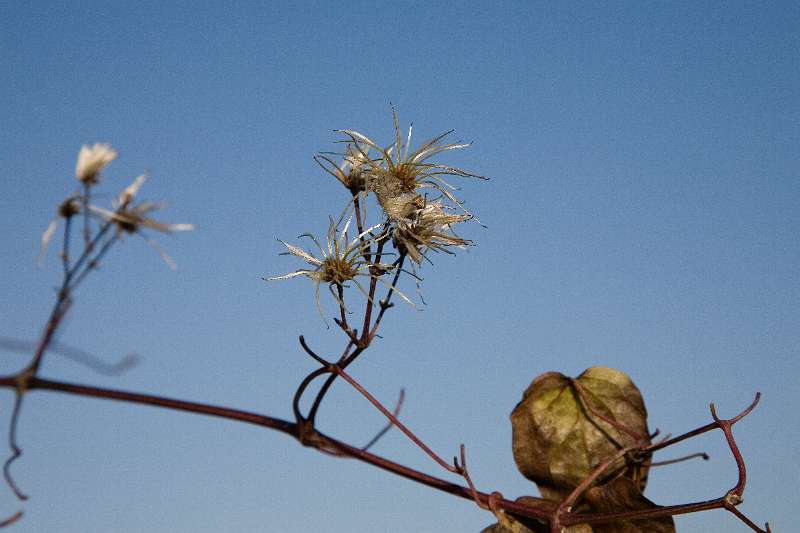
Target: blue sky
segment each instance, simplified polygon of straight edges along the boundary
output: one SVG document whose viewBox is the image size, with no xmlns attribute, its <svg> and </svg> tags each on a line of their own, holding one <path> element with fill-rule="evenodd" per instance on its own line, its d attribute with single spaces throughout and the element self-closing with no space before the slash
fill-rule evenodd
<svg viewBox="0 0 800 533">
<path fill-rule="evenodd" d="M 445 457 L 466 443 L 473 477 L 480 489 L 515 497 L 536 491 L 513 467 L 508 415 L 533 377 L 551 369 L 575 376 L 588 366 L 607 365 L 629 372 L 644 394 L 652 427 L 674 435 L 709 422 L 708 402 L 730 417 L 761 391 L 763 404 L 735 429 L 749 466 L 745 513 L 782 531 L 795 522 L 791 492 L 800 473 L 796 458 L 800 320 L 800 156 L 800 8 L 794 3 L 479 3 L 166 3 L 12 3 L 0 7 L 0 161 L 3 166 L 0 334 L 34 340 L 46 318 L 60 274 L 53 250 L 45 267 L 36 267 L 38 241 L 60 200 L 73 190 L 75 157 L 82 143 L 111 142 L 121 154 L 104 175 L 106 201 L 144 170 L 152 176 L 140 194 L 171 204 L 163 219 L 197 224 L 195 233 L 158 237 L 180 266 L 172 273 L 141 239 L 128 239 L 81 288 L 59 340 L 111 359 L 135 351 L 143 361 L 122 377 L 106 378 L 54 355 L 45 363 L 44 376 L 217 403 L 289 418 L 293 388 L 313 366 L 295 343 L 300 332 L 322 350 L 341 350 L 341 335 L 325 329 L 314 307 L 313 287 L 302 279 L 266 285 L 260 278 L 297 269 L 276 240 L 326 229 L 327 217 L 342 210 L 346 194 L 311 158 L 317 151 L 335 150 L 333 128 L 353 128 L 390 143 L 392 101 L 405 128 L 412 122 L 420 140 L 448 129 L 474 146 L 441 160 L 492 177 L 488 182 L 465 180 L 460 194 L 487 227 L 472 224 L 462 231 L 477 246 L 423 268 L 426 307 L 421 313 L 400 305 L 388 313 L 382 338 L 351 370 L 376 396 L 391 404 L 402 386 L 408 391 L 403 419 Z M 37 392 L 28 396 L 19 432 L 25 454 L 13 471 L 31 497 L 17 531 L 478 531 L 494 520 L 473 506 L 366 466 L 319 455 L 276 433 L 195 416 Z M 647 496 L 664 505 L 720 496 L 735 483 L 736 471 L 720 434 L 711 434 L 661 455 L 708 451 L 713 460 L 652 471 Z M 339 383 L 321 412 L 321 429 L 356 443 L 365 442 L 384 422 L 365 402 Z M 438 469 L 398 433 L 389 433 L 375 452 L 438 475 Z M 732 516 L 718 511 L 677 519 L 681 531 L 746 531 Z M 20 354 L 3 355 L 5 372 L 24 364 Z M 0 421 L 7 425 L 12 394 L 4 392 Z M 6 490 L 0 515 L 21 507 Z"/>
</svg>

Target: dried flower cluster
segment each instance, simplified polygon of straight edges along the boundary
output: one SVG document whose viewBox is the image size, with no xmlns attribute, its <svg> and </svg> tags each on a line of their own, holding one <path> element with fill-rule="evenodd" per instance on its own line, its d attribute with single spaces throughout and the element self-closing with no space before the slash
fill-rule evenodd
<svg viewBox="0 0 800 533">
<path fill-rule="evenodd" d="M 113 202 L 111 210 L 91 205 L 93 189 L 99 182 L 100 174 L 105 167 L 117 157 L 118 153 L 108 144 L 96 143 L 92 146 L 83 145 L 79 153 L 76 168 L 76 178 L 83 185 L 83 189 L 68 196 L 58 207 L 56 216 L 50 223 L 42 236 L 39 260 L 43 258 L 46 249 L 57 227 L 59 219 L 70 220 L 83 212 L 85 224 L 84 229 L 87 245 L 92 234 L 90 217 L 97 218 L 103 223 L 113 226 L 116 230 L 111 238 L 116 241 L 124 234 L 139 233 L 149 245 L 154 248 L 171 269 L 175 269 L 175 263 L 155 242 L 140 231 L 144 228 L 153 229 L 165 233 L 194 230 L 193 224 L 168 224 L 156 221 L 148 216 L 151 212 L 164 208 L 164 204 L 149 202 L 134 203 L 135 197 L 146 179 L 145 175 L 138 176 Z M 64 245 L 68 245 L 68 236 Z M 69 225 L 64 231 L 69 232 Z M 67 254 L 66 249 L 61 256 Z"/>
<path fill-rule="evenodd" d="M 306 276 L 315 283 L 318 296 L 320 283 L 328 283 L 334 298 L 339 299 L 333 287 L 343 287 L 357 275 L 379 278 L 400 268 L 401 260 L 390 265 L 374 263 L 373 248 L 383 250 L 383 244 L 390 243 L 400 258 L 408 257 L 419 266 L 430 251 L 452 253 L 452 248 L 463 248 L 471 243 L 454 232 L 453 225 L 475 218 L 452 192 L 458 188 L 445 181 L 446 176 L 485 178 L 458 168 L 429 161 L 435 156 L 444 152 L 466 148 L 469 144 L 444 142 L 452 130 L 442 133 L 412 150 L 412 126 L 404 136 L 393 108 L 394 141 L 384 148 L 363 133 L 348 129 L 334 131 L 343 135 L 344 150 L 341 154 L 321 153 L 314 160 L 345 187 L 351 195 L 347 205 L 354 209 L 360 234 L 347 245 L 335 246 L 337 240 L 338 226 L 332 222 L 328 232 L 328 253 L 317 243 L 324 256 L 320 259 L 297 247 L 284 243 L 291 254 L 309 263 L 314 269 L 302 269 L 270 280 Z M 381 221 L 366 230 L 362 229 L 366 222 L 360 217 L 371 192 L 380 207 Z M 342 157 L 338 164 L 331 155 Z M 346 227 L 351 224 L 352 214 L 347 220 Z M 355 283 L 359 290 L 364 291 L 362 285 Z"/>
</svg>

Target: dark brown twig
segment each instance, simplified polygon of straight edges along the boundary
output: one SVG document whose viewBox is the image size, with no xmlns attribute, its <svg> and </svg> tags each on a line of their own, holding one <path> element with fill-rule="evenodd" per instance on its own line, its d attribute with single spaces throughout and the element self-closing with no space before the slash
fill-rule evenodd
<svg viewBox="0 0 800 533">
<path fill-rule="evenodd" d="M 394 425 L 390 420 L 366 445 L 362 447 L 362 451 L 366 451 L 379 441 Z M 392 414 L 395 418 L 399 417 L 405 397 L 405 389 L 401 388 L 398 400 Z"/>
<path fill-rule="evenodd" d="M 710 459 L 710 457 L 707 453 L 703 452 L 695 453 L 673 459 L 661 461 L 651 462 L 649 464 L 650 467 L 657 467 L 670 465 L 679 463 L 694 459 L 696 458 L 700 458 L 706 461 Z"/>
<path fill-rule="evenodd" d="M 0 522 L 0 528 L 4 528 L 9 526 L 13 524 L 19 520 L 23 515 L 23 511 L 20 510 L 15 513 L 9 517 L 5 519 Z"/>
<path fill-rule="evenodd" d="M 17 431 L 19 419 L 24 393 L 17 387 L 11 417 L 8 435 L 8 442 L 12 453 L 5 461 L 3 467 L 3 472 L 5 480 L 12 491 L 19 500 L 24 501 L 29 497 L 22 492 L 12 477 L 10 470 L 11 465 L 22 455 L 22 451 L 17 442 Z"/>
<path fill-rule="evenodd" d="M 334 372 L 346 381 L 379 410 L 384 416 L 432 459 L 443 468 L 452 473 L 461 475 L 459 468 L 448 463 L 435 453 L 385 407 L 354 379 L 342 369 L 333 364 L 329 371 Z"/>
<path fill-rule="evenodd" d="M 72 215 L 70 215 L 65 217 L 64 231 L 61 255 L 63 274 L 66 278 L 70 270 L 70 262 L 69 245 L 71 229 L 71 225 Z"/>
<path fill-rule="evenodd" d="M 578 500 L 594 483 L 607 469 L 635 448 L 624 448 L 620 450 L 599 465 L 577 486 L 573 489 L 571 493 L 560 502 L 558 506 L 553 512 L 551 519 L 551 532 L 558 533 L 562 528 L 561 520 L 562 516 L 570 512 L 573 507 Z"/>
</svg>

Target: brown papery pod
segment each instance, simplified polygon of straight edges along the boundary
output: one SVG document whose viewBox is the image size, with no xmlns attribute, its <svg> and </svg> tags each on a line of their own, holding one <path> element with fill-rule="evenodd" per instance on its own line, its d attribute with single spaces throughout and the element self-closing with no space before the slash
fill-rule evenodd
<svg viewBox="0 0 800 533">
<path fill-rule="evenodd" d="M 592 487 L 585 493 L 585 499 L 589 504 L 594 512 L 600 513 L 644 510 L 657 508 L 658 506 L 643 496 L 641 491 L 633 481 L 626 477 L 619 477 L 604 485 Z M 621 520 L 616 522 L 603 524 L 596 524 L 592 526 L 594 533 L 676 533 L 675 525 L 672 516 L 637 520 Z"/>
<path fill-rule="evenodd" d="M 518 468 L 523 475 L 537 484 L 543 497 L 555 500 L 563 498 L 592 473 L 597 466 L 612 457 L 622 449 L 650 442 L 643 399 L 638 389 L 624 372 L 605 367 L 591 367 L 574 380 L 556 372 L 548 372 L 537 377 L 526 390 L 521 401 L 511 413 L 513 433 L 513 453 Z M 621 475 L 631 479 L 639 490 L 643 492 L 648 468 L 640 462 L 635 464 L 621 456 L 595 483 L 601 484 Z"/>
<path fill-rule="evenodd" d="M 480 533 L 550 533 L 551 529 L 549 525 L 543 523 L 531 518 L 524 521 L 520 521 L 507 514 L 503 514 L 498 517 L 500 520 L 496 523 L 483 529 Z M 514 500 L 518 503 L 527 505 L 551 512 L 557 508 L 558 502 L 527 496 L 523 496 Z M 563 533 L 593 533 L 592 528 L 585 524 L 579 524 L 563 528 Z M 580 510 L 587 511 L 590 509 L 586 508 Z"/>
</svg>

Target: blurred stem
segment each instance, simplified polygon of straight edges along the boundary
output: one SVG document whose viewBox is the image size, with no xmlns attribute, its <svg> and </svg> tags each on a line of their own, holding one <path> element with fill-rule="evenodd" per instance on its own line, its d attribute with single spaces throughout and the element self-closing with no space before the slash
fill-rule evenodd
<svg viewBox="0 0 800 533">
<path fill-rule="evenodd" d="M 91 186 L 85 182 L 82 196 L 83 204 L 82 208 L 83 214 L 83 232 L 85 248 L 89 251 L 91 251 L 91 231 L 89 213 L 89 209 L 91 190 Z"/>
<path fill-rule="evenodd" d="M 70 239 L 72 215 L 65 217 L 64 234 L 61 256 L 63 268 L 63 274 L 65 278 L 68 274 L 70 269 L 70 257 L 69 253 L 70 247 L 69 248 Z"/>
</svg>

